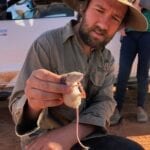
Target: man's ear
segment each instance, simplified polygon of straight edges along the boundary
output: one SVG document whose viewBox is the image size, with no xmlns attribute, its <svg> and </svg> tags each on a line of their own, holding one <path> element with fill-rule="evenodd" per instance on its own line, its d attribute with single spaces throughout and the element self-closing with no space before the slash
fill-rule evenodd
<svg viewBox="0 0 150 150">
<path fill-rule="evenodd" d="M 88 7 L 89 1 L 87 0 L 81 0 L 83 1 L 80 0 L 79 9 L 79 11 L 78 11 L 81 16 L 83 16 L 85 12 Z"/>
<path fill-rule="evenodd" d="M 85 3 L 83 2 L 81 2 L 79 6 L 79 13 L 82 17 L 84 15 L 86 8 L 85 7 Z"/>
</svg>

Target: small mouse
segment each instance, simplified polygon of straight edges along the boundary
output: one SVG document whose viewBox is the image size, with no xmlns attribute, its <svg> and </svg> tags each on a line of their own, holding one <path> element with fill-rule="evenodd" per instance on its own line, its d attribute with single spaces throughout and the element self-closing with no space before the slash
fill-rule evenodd
<svg viewBox="0 0 150 150">
<path fill-rule="evenodd" d="M 90 148 L 86 146 L 81 143 L 79 136 L 79 107 L 81 103 L 82 98 L 86 98 L 86 95 L 84 90 L 80 82 L 83 78 L 84 77 L 83 73 L 77 72 L 69 72 L 71 73 L 63 74 L 60 81 L 60 82 L 67 85 L 72 86 L 72 92 L 68 94 L 64 94 L 63 96 L 64 102 L 65 105 L 74 109 L 76 109 L 76 135 L 78 142 L 80 145 L 84 150 L 88 150 Z"/>
</svg>

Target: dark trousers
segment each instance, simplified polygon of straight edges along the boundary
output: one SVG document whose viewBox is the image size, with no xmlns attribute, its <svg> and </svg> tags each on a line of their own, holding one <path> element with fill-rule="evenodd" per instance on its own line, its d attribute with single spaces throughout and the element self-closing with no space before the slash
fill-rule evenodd
<svg viewBox="0 0 150 150">
<path fill-rule="evenodd" d="M 115 98 L 117 102 L 119 111 L 121 111 L 124 99 L 126 88 L 127 82 L 129 78 L 131 70 L 132 64 L 137 54 L 138 56 L 137 76 L 138 91 L 137 92 L 137 106 L 144 106 L 144 101 L 145 103 L 148 87 L 148 75 L 150 64 L 150 32 L 138 32 L 130 31 L 132 32 L 127 32 L 127 36 L 123 37 L 122 42 L 120 53 L 120 58 L 119 71 L 117 81 L 117 86 L 116 91 Z"/>
<path fill-rule="evenodd" d="M 137 143 L 128 139 L 126 139 L 126 138 L 113 135 L 109 135 L 101 137 L 100 137 L 87 140 L 82 142 L 85 145 L 89 147 L 91 148 L 88 150 L 144 150 L 144 148 Z M 84 150 L 79 146 L 81 145 L 77 144 L 70 150 Z"/>
</svg>

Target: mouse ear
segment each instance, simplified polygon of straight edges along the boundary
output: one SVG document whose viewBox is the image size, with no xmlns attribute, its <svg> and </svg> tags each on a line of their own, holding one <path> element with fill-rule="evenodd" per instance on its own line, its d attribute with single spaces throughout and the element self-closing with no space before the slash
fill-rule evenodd
<svg viewBox="0 0 150 150">
<path fill-rule="evenodd" d="M 60 83 L 63 84 L 67 85 L 66 84 L 66 82 L 67 78 L 66 80 L 67 76 L 63 75 L 60 79 Z"/>
<path fill-rule="evenodd" d="M 78 88 L 81 94 L 81 98 L 86 98 L 86 93 L 81 83 L 79 81 L 78 86 Z"/>
</svg>

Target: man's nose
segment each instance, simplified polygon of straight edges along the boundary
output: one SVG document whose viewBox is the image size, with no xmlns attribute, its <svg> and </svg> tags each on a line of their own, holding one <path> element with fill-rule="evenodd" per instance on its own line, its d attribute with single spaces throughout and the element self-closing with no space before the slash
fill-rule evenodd
<svg viewBox="0 0 150 150">
<path fill-rule="evenodd" d="M 103 30 L 108 30 L 110 25 L 110 18 L 108 17 L 104 17 L 100 19 L 98 23 L 98 26 Z"/>
</svg>

